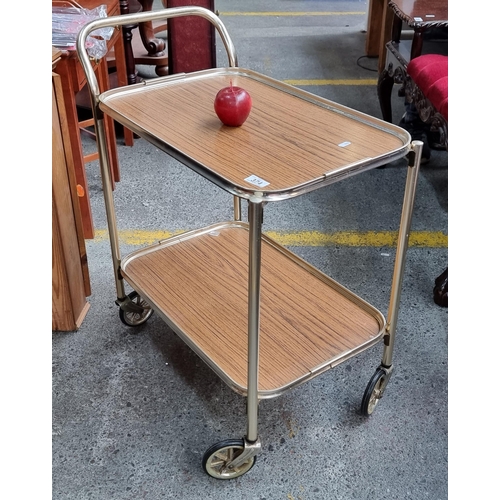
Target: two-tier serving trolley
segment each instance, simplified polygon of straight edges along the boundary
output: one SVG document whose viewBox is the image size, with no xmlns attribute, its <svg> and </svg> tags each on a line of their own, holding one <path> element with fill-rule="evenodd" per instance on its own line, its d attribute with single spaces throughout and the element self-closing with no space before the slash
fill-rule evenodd
<svg viewBox="0 0 500 500">
<path fill-rule="evenodd" d="M 393 350 L 402 281 L 422 145 L 398 127 L 237 65 L 236 51 L 224 25 L 214 13 L 201 7 L 182 7 L 95 20 L 81 30 L 76 47 L 89 84 L 100 156 L 100 163 L 120 318 L 131 327 L 145 322 L 154 311 L 235 391 L 247 397 L 247 430 L 243 439 L 229 439 L 210 446 L 203 458 L 203 469 L 214 478 L 229 479 L 242 475 L 252 467 L 262 447 L 258 432 L 258 405 L 260 399 L 273 398 L 343 362 L 383 340 L 383 359 L 367 386 L 362 402 L 362 413 L 371 414 L 391 377 Z M 262 233 L 264 205 L 292 198 L 407 156 L 408 168 L 387 321 L 377 309 Z M 234 219 L 180 234 L 139 250 L 121 259 L 103 120 L 105 113 L 233 196 Z M 228 55 L 228 67 L 167 76 L 101 93 L 84 43 L 88 35 L 97 28 L 134 24 L 189 15 L 201 16 L 214 24 Z M 248 90 L 254 103 L 250 116 L 241 127 L 222 126 L 213 109 L 216 92 L 231 83 Z M 248 202 L 248 221 L 241 221 L 241 199 Z M 125 282 L 134 290 L 126 295 Z"/>
</svg>

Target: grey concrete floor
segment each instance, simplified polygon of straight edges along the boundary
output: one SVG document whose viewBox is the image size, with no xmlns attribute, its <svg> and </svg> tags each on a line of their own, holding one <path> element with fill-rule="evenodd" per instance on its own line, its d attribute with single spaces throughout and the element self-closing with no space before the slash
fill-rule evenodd
<svg viewBox="0 0 500 500">
<path fill-rule="evenodd" d="M 303 385 L 260 405 L 259 430 L 264 449 L 250 472 L 232 481 L 217 481 L 203 472 L 200 462 L 206 449 L 222 439 L 243 437 L 246 429 L 245 399 L 231 391 L 156 315 L 138 329 L 129 329 L 119 321 L 108 239 L 100 236 L 86 242 L 91 280 L 90 310 L 78 332 L 53 332 L 53 385 L 52 498 L 56 500 L 100 499 L 105 500 L 190 498 L 275 500 L 340 499 L 445 500 L 448 496 L 448 310 L 433 303 L 432 292 L 435 277 L 448 265 L 447 247 L 409 247 L 394 357 L 395 371 L 383 399 L 369 419 L 360 415 L 359 408 L 364 389 L 383 356 L 380 344 Z M 367 1 L 219 1 L 215 4 L 235 43 L 240 64 L 281 80 L 352 79 L 377 79 L 377 60 L 364 58 Z M 232 198 L 139 138 L 132 147 L 118 146 L 122 178 L 115 191 L 119 230 L 187 230 L 232 217 Z M 291 200 L 266 206 L 264 231 L 394 231 L 398 228 L 407 161 L 403 160 Z M 395 247 L 358 247 L 335 245 L 291 247 L 295 252 L 387 314 Z M 448 158 L 445 152 L 432 151 L 431 162 L 421 168 L 412 229 L 448 234 Z M 381 118 L 375 85 L 305 85 L 303 89 Z M 87 166 L 95 228 L 107 228 L 97 162 Z M 241 16 L 224 14 L 236 11 L 348 12 L 355 14 L 310 16 Z M 403 102 L 394 91 L 393 106 L 396 119 L 404 113 Z M 138 247 L 126 241 L 121 248 L 123 256 Z"/>
</svg>

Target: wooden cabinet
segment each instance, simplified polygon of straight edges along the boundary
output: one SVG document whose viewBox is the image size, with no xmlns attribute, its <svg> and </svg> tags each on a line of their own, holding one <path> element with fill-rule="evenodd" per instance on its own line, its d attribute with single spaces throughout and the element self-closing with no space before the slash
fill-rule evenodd
<svg viewBox="0 0 500 500">
<path fill-rule="evenodd" d="M 86 250 L 79 204 L 76 188 L 76 180 L 62 92 L 60 76 L 53 72 L 52 77 L 52 331 L 73 331 L 79 328 L 90 306 L 87 299 L 91 292 Z M 53 48 L 52 63 L 53 70 L 59 59 L 60 52 Z"/>
</svg>

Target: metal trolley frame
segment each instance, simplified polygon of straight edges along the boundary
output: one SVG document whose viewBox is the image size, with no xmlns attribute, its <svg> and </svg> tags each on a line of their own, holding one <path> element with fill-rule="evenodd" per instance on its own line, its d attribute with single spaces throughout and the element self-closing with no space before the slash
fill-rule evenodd
<svg viewBox="0 0 500 500">
<path fill-rule="evenodd" d="M 392 359 L 404 267 L 410 229 L 422 145 L 401 128 L 238 66 L 235 48 L 224 25 L 214 13 L 201 7 L 181 7 L 95 20 L 84 27 L 78 36 L 77 51 L 88 81 L 94 115 L 120 319 L 129 326 L 143 324 L 154 311 L 234 390 L 247 397 L 247 427 L 244 439 L 229 439 L 212 445 L 203 456 L 203 469 L 217 479 L 229 479 L 242 475 L 252 467 L 262 447 L 258 432 L 258 400 L 277 396 L 339 364 L 382 340 L 384 345 L 382 360 L 368 384 L 362 400 L 362 414 L 370 415 L 383 394 L 393 370 Z M 409 158 L 387 321 L 378 310 L 262 233 L 264 204 L 292 198 L 406 156 Z M 121 258 L 109 168 L 108 151 L 103 122 L 105 113 L 233 196 L 235 219 L 174 236 Z M 168 76 L 101 93 L 84 43 L 93 30 L 190 15 L 202 16 L 215 26 L 228 54 L 228 67 Z M 215 93 L 230 82 L 249 91 L 254 104 L 250 116 L 241 127 L 223 127 L 212 109 Z M 241 199 L 248 201 L 248 222 L 241 221 Z M 129 295 L 125 291 L 125 281 L 134 289 Z"/>
</svg>

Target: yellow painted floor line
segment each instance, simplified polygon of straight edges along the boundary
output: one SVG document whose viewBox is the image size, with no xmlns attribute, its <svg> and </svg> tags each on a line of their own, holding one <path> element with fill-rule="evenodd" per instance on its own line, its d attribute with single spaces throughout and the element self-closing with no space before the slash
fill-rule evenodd
<svg viewBox="0 0 500 500">
<path fill-rule="evenodd" d="M 398 233 L 394 231 L 368 231 L 364 232 L 348 231 L 341 231 L 334 233 L 325 233 L 317 231 L 302 231 L 284 232 L 266 231 L 265 234 L 284 246 L 302 246 L 317 247 L 338 245 L 343 246 L 370 247 L 396 247 Z M 183 232 L 135 230 L 119 231 L 118 235 L 121 243 L 138 246 L 151 244 Z M 448 247 L 448 236 L 442 232 L 428 231 L 415 231 L 410 234 L 409 243 L 410 247 L 443 248 Z M 94 241 L 108 240 L 107 230 L 95 230 Z"/>
<path fill-rule="evenodd" d="M 295 12 L 277 11 L 270 11 L 252 12 L 235 11 L 231 12 L 219 12 L 219 16 L 271 16 L 275 17 L 280 16 L 335 16 L 358 15 L 365 15 L 367 11 L 361 12 L 362 11 L 346 12 L 316 11 Z"/>
<path fill-rule="evenodd" d="M 283 80 L 285 83 L 296 86 L 312 86 L 335 85 L 362 86 L 377 85 L 378 79 L 314 79 L 316 80 L 305 79 L 301 80 L 287 79 L 288 80 Z"/>
<path fill-rule="evenodd" d="M 305 231 L 285 233 L 286 232 L 274 232 L 270 231 L 265 233 L 284 246 L 330 246 L 334 245 L 345 246 L 368 246 L 373 247 L 396 246 L 397 240 L 398 232 L 394 231 L 368 231 L 366 232 L 344 231 L 333 233 L 324 233 L 316 231 Z M 441 232 L 421 231 L 410 233 L 409 245 L 417 247 L 447 247 L 447 236 Z"/>
</svg>

